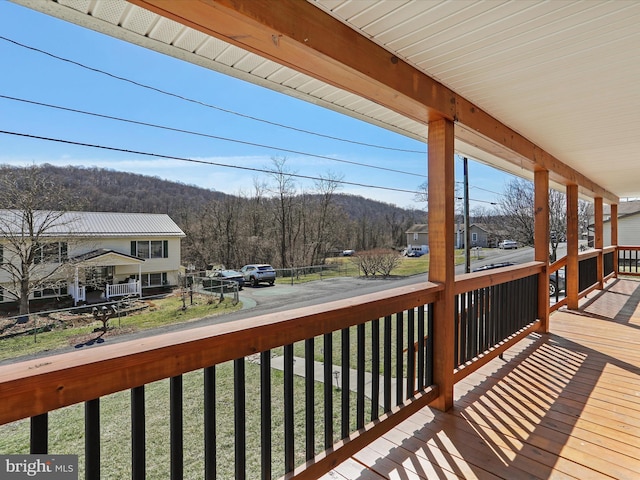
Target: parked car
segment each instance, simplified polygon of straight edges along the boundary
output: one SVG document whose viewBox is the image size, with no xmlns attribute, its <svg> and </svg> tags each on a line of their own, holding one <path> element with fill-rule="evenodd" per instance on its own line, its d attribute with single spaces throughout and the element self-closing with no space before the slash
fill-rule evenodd
<svg viewBox="0 0 640 480">
<path fill-rule="evenodd" d="M 506 267 L 509 266 L 515 265 L 515 263 L 511 262 L 499 262 L 501 263 L 497 263 L 485 265 L 477 268 L 472 271 L 475 272 L 479 272 L 493 269 Z"/>
<path fill-rule="evenodd" d="M 237 283 L 239 290 L 242 290 L 245 282 L 243 274 L 237 271 L 233 270 L 216 270 L 208 275 L 211 278 L 215 278 L 224 281 L 233 282 Z"/>
<path fill-rule="evenodd" d="M 561 269 L 556 272 L 552 273 L 549 278 L 549 293 L 550 297 L 554 297 L 558 292 L 565 291 L 566 286 L 565 277 L 565 269 Z M 510 266 L 515 265 L 515 263 L 511 262 L 501 262 L 499 263 L 495 263 L 482 266 L 474 269 L 473 272 L 480 272 L 488 270 Z"/>
<path fill-rule="evenodd" d="M 550 275 L 549 286 L 549 296 L 554 297 L 558 292 L 565 291 L 566 285 L 565 272 L 564 268 L 558 270 Z"/>
<path fill-rule="evenodd" d="M 250 264 L 242 267 L 240 271 L 242 274 L 245 281 L 250 283 L 254 287 L 261 283 L 267 283 L 270 285 L 274 285 L 276 277 L 276 273 L 272 266 L 267 264 Z"/>
<path fill-rule="evenodd" d="M 503 240 L 498 244 L 498 248 L 503 249 L 516 249 L 518 248 L 518 244 L 516 241 L 510 240 Z"/>
</svg>

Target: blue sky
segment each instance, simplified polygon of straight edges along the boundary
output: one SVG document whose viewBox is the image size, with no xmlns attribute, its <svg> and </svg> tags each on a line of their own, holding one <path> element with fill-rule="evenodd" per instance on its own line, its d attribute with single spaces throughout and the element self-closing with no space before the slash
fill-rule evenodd
<svg viewBox="0 0 640 480">
<path fill-rule="evenodd" d="M 310 156 L 240 143 L 191 135 L 48 108 L 0 97 L 0 130 L 98 145 L 254 169 L 272 169 L 272 157 L 286 157 L 288 171 L 312 177 L 333 175 L 347 182 L 413 191 L 426 179 L 426 146 L 422 143 L 313 105 L 62 21 L 5 1 L 0 1 L 0 55 L 5 67 L 0 79 L 0 95 L 191 131 L 256 144 L 266 145 L 315 155 Z M 268 183 L 268 174 L 238 169 L 53 142 L 0 133 L 0 163 L 18 165 L 45 163 L 105 168 L 154 176 L 232 194 L 250 194 L 255 180 Z M 496 202 L 510 176 L 472 161 L 469 168 L 471 206 L 491 207 L 487 202 Z M 425 208 L 409 193 L 343 184 L 339 192 L 360 195 L 409 208 Z M 10 40 L 123 78 L 217 107 L 211 108 L 143 88 L 15 44 Z M 352 141 L 341 142 L 270 125 L 225 112 L 219 109 Z M 418 152 L 410 153 L 362 146 L 350 142 L 359 142 Z M 296 179 L 299 188 L 312 189 L 312 180 Z M 462 181 L 462 160 L 456 160 L 456 177 Z M 351 162 L 379 167 L 374 168 L 346 163 Z M 389 172 L 386 168 L 408 173 Z"/>
</svg>

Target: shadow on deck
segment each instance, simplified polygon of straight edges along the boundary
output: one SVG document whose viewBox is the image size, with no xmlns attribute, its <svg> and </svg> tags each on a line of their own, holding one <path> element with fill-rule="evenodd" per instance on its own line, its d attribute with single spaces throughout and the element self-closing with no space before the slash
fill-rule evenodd
<svg viewBox="0 0 640 480">
<path fill-rule="evenodd" d="M 533 334 L 505 353 L 503 360 L 497 358 L 456 385 L 454 409 L 446 413 L 430 409 L 423 409 L 337 467 L 323 478 L 341 479 L 418 478 L 438 479 L 459 478 L 505 479 L 590 478 L 640 479 L 640 282 L 617 278 L 603 291 L 594 293 L 583 301 L 578 311 L 561 310 L 551 315 L 551 334 L 545 335 Z"/>
</svg>

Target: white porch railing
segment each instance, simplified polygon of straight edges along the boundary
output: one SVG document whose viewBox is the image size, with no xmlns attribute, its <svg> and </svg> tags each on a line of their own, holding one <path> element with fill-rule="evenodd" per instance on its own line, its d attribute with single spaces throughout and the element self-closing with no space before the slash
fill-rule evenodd
<svg viewBox="0 0 640 480">
<path fill-rule="evenodd" d="M 138 279 L 138 281 L 119 284 L 110 285 L 106 285 L 105 295 L 107 299 L 114 297 L 122 296 L 135 295 L 141 296 L 142 292 L 141 287 L 141 283 Z"/>
<path fill-rule="evenodd" d="M 77 286 L 73 284 L 68 284 L 68 290 L 70 294 L 74 300 L 75 304 L 82 301 L 86 301 L 86 287 L 79 285 Z"/>
</svg>

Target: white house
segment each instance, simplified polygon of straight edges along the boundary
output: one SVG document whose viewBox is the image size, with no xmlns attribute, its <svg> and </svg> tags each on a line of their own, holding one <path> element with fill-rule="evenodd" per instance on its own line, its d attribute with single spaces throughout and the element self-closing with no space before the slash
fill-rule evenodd
<svg viewBox="0 0 640 480">
<path fill-rule="evenodd" d="M 185 235 L 167 214 L 89 212 L 59 212 L 50 228 L 41 228 L 43 235 L 39 241 L 42 245 L 35 261 L 35 267 L 40 267 L 40 278 L 48 267 L 53 273 L 30 297 L 34 299 L 71 295 L 75 303 L 86 300 L 87 295 L 105 299 L 125 295 L 142 295 L 144 289 L 177 285 L 181 258 L 180 242 Z M 6 233 L 0 242 L 0 253 L 5 264 L 9 264 L 17 258 L 12 241 Z M 20 213 L 9 210 L 0 210 L 0 219 L 3 232 L 25 228 L 10 221 Z M 15 281 L 15 275 L 8 274 L 7 267 L 0 270 L 0 285 L 7 287 L 9 282 Z M 2 302 L 15 301 L 11 295 L 2 295 Z"/>
<path fill-rule="evenodd" d="M 621 201 L 618 205 L 618 245 L 629 246 L 636 246 L 640 245 L 640 201 L 636 200 L 630 201 Z M 605 204 L 603 207 L 603 242 L 605 246 L 611 245 L 611 217 L 610 206 Z M 588 234 L 589 245 L 593 245 L 593 234 L 594 222 L 593 216 L 589 219 Z"/>
</svg>

